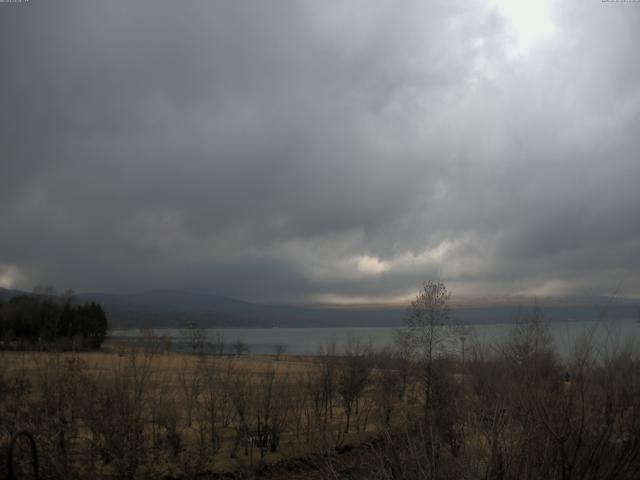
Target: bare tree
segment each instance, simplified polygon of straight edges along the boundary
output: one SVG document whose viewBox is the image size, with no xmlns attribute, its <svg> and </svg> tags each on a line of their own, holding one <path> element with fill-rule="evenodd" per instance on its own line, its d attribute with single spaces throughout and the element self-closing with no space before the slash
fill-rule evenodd
<svg viewBox="0 0 640 480">
<path fill-rule="evenodd" d="M 415 350 L 415 342 L 413 338 L 413 331 L 409 328 L 400 328 L 395 331 L 395 349 L 392 355 L 396 362 L 397 368 L 397 372 L 400 378 L 400 389 L 398 393 L 399 400 L 404 400 L 410 383 L 412 383 L 415 372 L 414 364 Z"/>
<path fill-rule="evenodd" d="M 435 357 L 439 354 L 445 353 L 449 347 L 451 342 L 456 336 L 456 326 L 452 323 L 449 303 L 451 295 L 443 282 L 428 281 L 423 286 L 416 298 L 409 306 L 406 320 L 405 320 L 407 340 L 419 357 L 418 359 L 423 367 L 422 377 L 424 389 L 425 418 L 429 415 L 430 403 L 432 395 L 433 379 L 433 366 Z"/>
<path fill-rule="evenodd" d="M 234 411 L 234 419 L 235 439 L 230 450 L 230 457 L 235 459 L 241 445 L 244 444 L 245 450 L 245 455 L 249 455 L 249 444 L 251 409 L 252 405 L 251 398 L 251 387 L 247 372 L 239 371 L 237 375 L 234 375 L 231 399 L 231 403 Z"/>
<path fill-rule="evenodd" d="M 225 342 L 224 333 L 217 331 L 212 334 L 211 343 L 214 356 L 215 355 L 221 356 L 224 355 L 225 349 Z"/>
<path fill-rule="evenodd" d="M 186 426 L 191 428 L 193 419 L 193 411 L 198 397 L 202 390 L 203 379 L 202 379 L 204 367 L 200 357 L 195 365 L 190 361 L 193 357 L 185 357 L 182 362 L 182 366 L 178 372 L 178 382 L 183 395 L 186 414 Z"/>
<path fill-rule="evenodd" d="M 204 351 L 204 347 L 206 342 L 207 336 L 205 329 L 193 322 L 188 322 L 185 326 L 182 331 L 183 336 L 185 337 L 192 352 L 193 353 L 198 353 L 202 354 Z"/>
<path fill-rule="evenodd" d="M 145 440 L 144 429 L 155 387 L 155 373 L 152 367 L 152 355 L 139 356 L 131 354 L 126 357 L 119 357 L 108 376 L 86 378 L 85 383 L 92 395 L 85 396 L 83 404 L 83 419 L 90 436 L 93 450 L 99 452 L 103 463 L 112 463 L 118 478 L 133 479 L 138 469 L 145 461 Z"/>
<path fill-rule="evenodd" d="M 396 353 L 390 349 L 385 349 L 375 353 L 374 362 L 375 368 L 375 372 L 372 376 L 373 392 L 375 407 L 379 413 L 381 427 L 385 429 L 389 427 L 393 410 L 403 398 L 406 387 L 407 376 L 403 370 L 407 368 L 405 364 L 400 362 Z"/>
<path fill-rule="evenodd" d="M 333 404 L 336 387 L 336 381 L 337 359 L 336 344 L 333 339 L 326 346 L 320 345 L 318 349 L 318 356 L 320 369 L 317 374 L 316 380 L 320 389 L 320 405 L 322 412 L 323 421 L 322 430 L 324 435 L 326 431 L 329 419 L 333 419 Z"/>
<path fill-rule="evenodd" d="M 442 281 L 427 281 L 423 286 L 415 300 L 410 303 L 405 322 L 407 340 L 417 355 L 419 364 L 421 368 L 421 378 L 424 406 L 422 433 L 426 436 L 425 442 L 428 447 L 430 462 L 430 477 L 437 477 L 440 457 L 439 452 L 441 439 L 438 434 L 437 417 L 435 409 L 434 385 L 440 382 L 441 373 L 434 370 L 435 359 L 449 350 L 452 340 L 458 336 L 456 332 L 457 326 L 452 323 L 449 304 L 451 295 Z M 437 404 L 446 404 L 446 400 L 439 398 Z"/>
<path fill-rule="evenodd" d="M 520 308 L 515 312 L 513 325 L 505 349 L 505 353 L 509 358 L 514 368 L 518 369 L 519 373 L 518 377 L 522 379 L 530 377 L 540 377 L 547 378 L 555 371 L 558 361 L 554 343 L 550 330 L 549 323 L 539 306 L 535 304 L 529 309 Z"/>
<path fill-rule="evenodd" d="M 233 369 L 231 356 L 226 365 L 221 365 L 216 361 L 208 362 L 204 369 L 204 383 L 203 394 L 199 400 L 198 406 L 201 412 L 201 423 L 203 428 L 202 442 L 210 446 L 210 450 L 214 453 L 218 452 L 221 446 L 221 431 L 224 424 L 224 415 L 225 409 L 230 393 L 230 380 Z"/>
<path fill-rule="evenodd" d="M 287 351 L 287 346 L 283 344 L 277 344 L 272 347 L 276 356 L 276 360 L 280 360 L 281 356 Z"/>
<path fill-rule="evenodd" d="M 345 349 L 345 355 L 338 372 L 338 391 L 343 401 L 346 423 L 344 433 L 349 433 L 351 416 L 354 410 L 357 414 L 360 398 L 369 381 L 372 365 L 371 366 L 370 349 L 361 345 L 360 342 L 354 339 L 350 339 Z"/>
<path fill-rule="evenodd" d="M 237 356 L 241 356 L 244 354 L 249 352 L 249 348 L 248 346 L 243 339 L 238 338 L 234 343 L 233 345 L 233 349 L 234 351 Z"/>
</svg>

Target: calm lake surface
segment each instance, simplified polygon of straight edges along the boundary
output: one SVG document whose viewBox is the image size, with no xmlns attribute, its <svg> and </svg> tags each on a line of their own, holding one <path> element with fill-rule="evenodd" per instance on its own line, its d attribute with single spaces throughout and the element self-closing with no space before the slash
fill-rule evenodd
<svg viewBox="0 0 640 480">
<path fill-rule="evenodd" d="M 350 339 L 357 339 L 364 342 L 371 342 L 376 348 L 393 344 L 394 333 L 399 327 L 356 327 L 354 328 L 257 328 L 235 329 L 206 329 L 207 339 L 211 342 L 221 333 L 228 348 L 239 339 L 247 344 L 252 354 L 273 354 L 275 345 L 286 345 L 286 353 L 304 355 L 317 353 L 319 345 L 336 344 L 339 352 Z M 631 343 L 635 344 L 640 333 L 640 324 L 635 319 L 625 320 L 566 322 L 550 322 L 550 329 L 560 355 L 566 356 L 572 353 L 576 341 L 592 332 L 598 341 L 598 345 L 613 348 Z M 497 347 L 507 338 L 512 328 L 511 324 L 464 325 L 467 349 L 474 342 L 489 346 Z M 180 329 L 156 329 L 152 332 L 159 337 L 165 335 L 172 339 L 172 348 L 179 352 L 188 348 L 184 331 Z M 122 341 L 140 342 L 144 341 L 141 331 L 137 329 L 120 329 L 111 331 L 112 338 Z"/>
</svg>

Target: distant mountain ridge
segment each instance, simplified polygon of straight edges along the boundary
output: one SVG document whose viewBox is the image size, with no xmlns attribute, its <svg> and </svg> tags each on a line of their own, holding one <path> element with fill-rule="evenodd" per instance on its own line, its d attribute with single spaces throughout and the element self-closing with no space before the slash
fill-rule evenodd
<svg viewBox="0 0 640 480">
<path fill-rule="evenodd" d="M 406 309 L 401 307 L 303 306 L 258 304 L 217 295 L 169 290 L 153 290 L 144 292 L 127 294 L 85 293 L 76 295 L 76 301 L 80 303 L 94 301 L 101 304 L 107 313 L 111 326 L 116 328 L 167 327 L 179 328 L 190 321 L 206 327 L 231 328 L 308 327 L 348 327 L 399 326 L 406 314 Z M 640 300 L 621 298 L 609 299 L 602 297 L 588 298 L 541 299 L 537 302 L 549 319 L 557 321 L 577 320 L 595 320 L 602 317 L 610 319 L 637 318 L 640 314 Z M 512 321 L 518 306 L 503 301 L 495 305 L 488 304 L 479 306 L 453 306 L 452 316 L 463 323 L 502 323 Z M 0 288 L 0 299 L 7 300 L 13 296 L 27 293 L 20 291 Z M 517 299 L 520 305 L 527 308 L 533 302 Z"/>
<path fill-rule="evenodd" d="M 19 290 L 7 289 L 0 287 L 0 300 L 8 300 L 13 297 L 19 295 L 20 295 L 27 293 Z"/>
<path fill-rule="evenodd" d="M 133 294 L 117 295 L 94 293 L 77 295 L 78 301 L 95 301 L 101 303 L 116 324 L 127 326 L 154 326 L 179 327 L 188 322 L 195 322 L 203 326 L 220 327 L 291 327 L 312 326 L 316 327 L 357 326 L 387 326 L 400 324 L 403 311 L 396 309 L 364 308 L 350 309 L 258 304 L 216 295 L 175 291 L 159 290 Z"/>
</svg>

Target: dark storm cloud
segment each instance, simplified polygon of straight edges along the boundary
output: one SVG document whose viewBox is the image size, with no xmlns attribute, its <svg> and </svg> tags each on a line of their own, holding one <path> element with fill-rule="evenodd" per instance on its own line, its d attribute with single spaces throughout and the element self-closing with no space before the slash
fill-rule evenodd
<svg viewBox="0 0 640 480">
<path fill-rule="evenodd" d="M 0 4 L 0 146 L 0 219 L 0 284 L 24 287 L 40 282 L 86 290 L 136 290 L 159 287 L 191 289 L 265 301 L 362 299 L 389 300 L 412 293 L 424 278 L 446 279 L 457 294 L 472 295 L 606 293 L 622 282 L 625 294 L 640 294 L 639 150 L 640 112 L 640 63 L 636 59 L 640 7 L 575 1 L 553 3 L 539 25 L 528 23 L 492 2 L 469 2 L 265 2 L 71 1 Z"/>
</svg>

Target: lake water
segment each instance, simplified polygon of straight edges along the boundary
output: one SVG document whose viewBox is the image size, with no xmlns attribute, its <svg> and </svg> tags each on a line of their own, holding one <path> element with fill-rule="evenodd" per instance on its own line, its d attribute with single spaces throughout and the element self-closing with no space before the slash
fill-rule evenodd
<svg viewBox="0 0 640 480">
<path fill-rule="evenodd" d="M 357 327 L 355 328 L 281 328 L 205 329 L 209 342 L 219 335 L 223 335 L 227 348 L 239 339 L 247 344 L 252 354 L 273 354 L 276 345 L 285 345 L 287 354 L 305 355 L 317 353 L 319 345 L 336 344 L 339 352 L 351 338 L 366 342 L 370 342 L 376 347 L 383 347 L 392 344 L 397 327 Z M 634 320 L 625 320 L 566 322 L 550 322 L 550 329 L 559 353 L 564 356 L 569 355 L 573 350 L 575 341 L 593 331 L 599 345 L 605 345 L 609 348 L 624 345 L 629 342 L 635 342 L 640 332 L 640 323 Z M 489 346 L 497 346 L 507 338 L 512 328 L 512 324 L 482 324 L 464 326 L 467 348 L 474 342 Z M 185 350 L 189 347 L 182 329 L 154 329 L 154 334 L 158 336 L 165 335 L 172 339 L 172 348 L 178 351 Z M 112 330 L 111 335 L 114 339 L 136 342 L 143 341 L 141 331 L 137 329 Z"/>
</svg>

